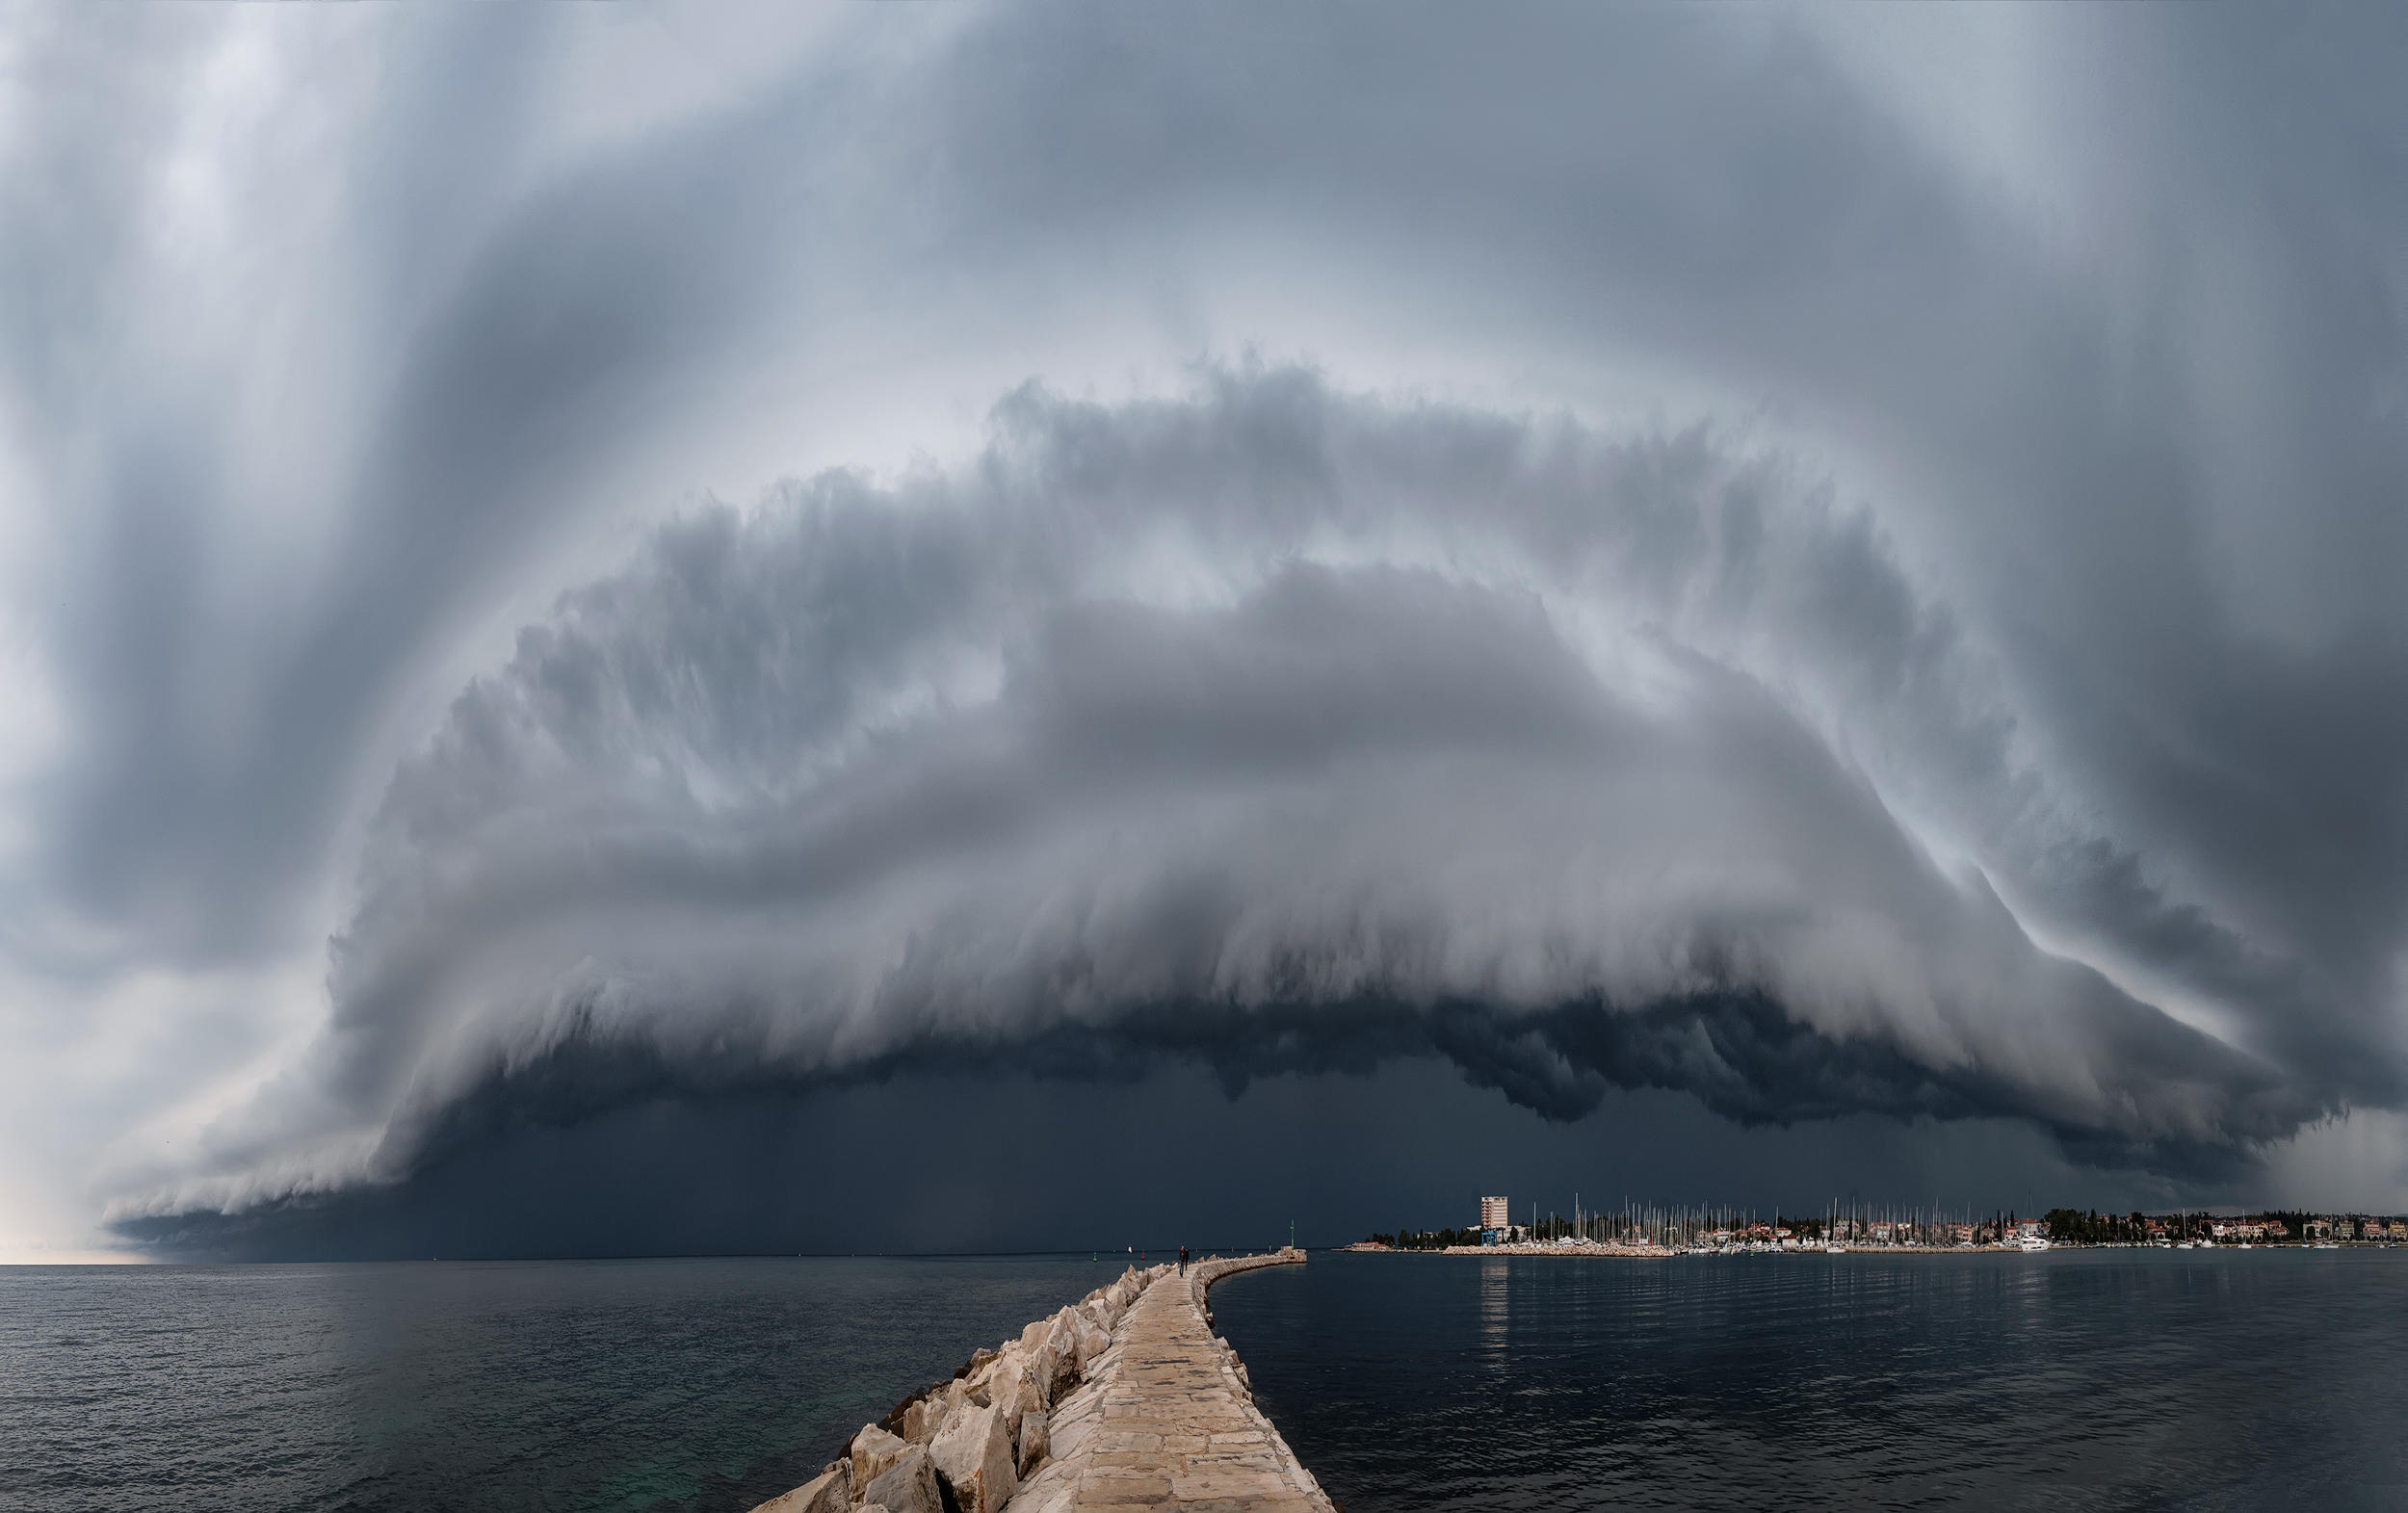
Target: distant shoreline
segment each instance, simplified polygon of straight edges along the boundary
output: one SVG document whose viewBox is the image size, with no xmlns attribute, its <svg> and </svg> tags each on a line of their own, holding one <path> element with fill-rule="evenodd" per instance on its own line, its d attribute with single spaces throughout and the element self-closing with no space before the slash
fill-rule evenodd
<svg viewBox="0 0 2408 1513">
<path fill-rule="evenodd" d="M 1676 1247 L 1618 1245 L 1599 1242 L 1399 1247 L 1352 1244 L 1334 1248 L 1343 1253 L 1373 1255 L 1410 1255 L 1562 1259 L 1665 1260 L 1704 1257 L 1766 1257 L 1833 1255 L 1915 1256 L 2036 1255 L 2059 1251 L 2115 1250 L 2119 1251 L 2229 1253 L 2247 1251 L 2311 1252 L 2319 1250 L 2374 1252 L 2405 1248 L 2397 1241 L 2317 1243 L 2295 1242 L 2172 1245 L 2065 1242 L 2030 1249 L 2014 1244 L 1938 1246 L 1860 1244 L 1814 1242 L 1786 1248 L 1774 1245 Z"/>
</svg>

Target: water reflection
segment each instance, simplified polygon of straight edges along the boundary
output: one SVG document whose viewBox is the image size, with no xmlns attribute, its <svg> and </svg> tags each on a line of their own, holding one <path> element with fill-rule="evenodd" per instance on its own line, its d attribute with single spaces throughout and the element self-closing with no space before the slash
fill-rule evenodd
<svg viewBox="0 0 2408 1513">
<path fill-rule="evenodd" d="M 1509 1261 L 1499 1258 L 1479 1261 L 1479 1316 L 1482 1345 L 1492 1370 L 1501 1370 L 1506 1365 L 1509 1352 Z"/>
</svg>

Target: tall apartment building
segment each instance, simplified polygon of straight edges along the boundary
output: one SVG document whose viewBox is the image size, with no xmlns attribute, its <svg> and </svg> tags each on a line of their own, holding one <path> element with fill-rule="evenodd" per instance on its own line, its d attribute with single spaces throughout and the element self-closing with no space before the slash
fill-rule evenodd
<svg viewBox="0 0 2408 1513">
<path fill-rule="evenodd" d="M 1511 1226 L 1508 1198 L 1504 1196 L 1487 1196 L 1480 1199 L 1480 1219 L 1479 1228 L 1484 1231 L 1491 1230 L 1505 1230 Z"/>
</svg>

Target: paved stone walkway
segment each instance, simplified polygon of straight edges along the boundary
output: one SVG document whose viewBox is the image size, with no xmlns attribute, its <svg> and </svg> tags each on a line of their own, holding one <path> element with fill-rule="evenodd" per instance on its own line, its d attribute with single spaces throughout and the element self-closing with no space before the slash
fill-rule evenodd
<svg viewBox="0 0 2408 1513">
<path fill-rule="evenodd" d="M 1204 1310 L 1204 1291 L 1220 1277 L 1261 1265 L 1301 1263 L 1301 1251 L 1191 1265 L 1189 1277 L 1165 1276 L 1149 1287 L 1121 1320 L 1092 1380 L 1059 1403 L 1050 1424 L 1051 1458 L 1012 1498 L 1007 1513 L 1068 1513 L 1087 1509 L 1172 1508 L 1220 1513 L 1331 1513 L 1333 1506 L 1257 1407 L 1234 1353 L 1212 1334 Z"/>
</svg>

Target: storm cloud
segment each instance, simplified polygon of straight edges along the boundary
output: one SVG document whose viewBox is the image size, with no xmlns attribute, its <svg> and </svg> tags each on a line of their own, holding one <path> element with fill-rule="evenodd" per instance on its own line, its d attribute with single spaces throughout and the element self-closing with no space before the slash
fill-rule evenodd
<svg viewBox="0 0 2408 1513">
<path fill-rule="evenodd" d="M 333 1021 L 312 1088 L 361 1162 L 334 1179 L 400 1179 L 464 1100 L 522 1083 L 551 1120 L 591 1116 L 632 1097 L 845 1079 L 930 1059 L 1075 1067 L 1133 1051 L 1190 1056 L 1243 1081 L 1432 1051 L 1546 1116 L 1579 1117 L 1610 1086 L 1675 1087 L 1749 1122 L 1854 1114 L 2025 1114 L 2126 1162 L 2213 1165 L 2290 1132 L 2334 1098 L 2035 948 L 1976 869 L 1951 879 L 1825 733 L 1868 731 L 1882 763 L 2017 791 L 2023 826 L 2055 820 L 2044 781 L 2008 764 L 2009 712 L 1981 703 L 1979 664 L 1890 560 L 1866 519 L 1700 430 L 1611 444 L 1574 424 L 1345 397 L 1300 369 L 1207 373 L 1192 399 L 1107 407 L 1023 389 L 998 407 L 995 441 L 967 467 L 882 490 L 841 473 L 780 490 L 751 512 L 711 508 L 663 529 L 629 571 L 569 594 L 399 772 L 367 837 L 363 905 L 334 944 Z M 2056 845 L 2109 845 L 2055 819 Z"/>
<path fill-rule="evenodd" d="M 11 991 L 13 1233 L 171 1235 L 191 1217 L 353 1201 L 652 1109 L 858 1108 L 907 1124 L 935 1082 L 982 1074 L 1060 1089 L 1303 1081 L 1344 1104 L 1433 1062 L 1537 1118 L 1581 1127 L 1663 1092 L 1741 1128 L 2026 1128 L 2059 1159 L 2178 1193 L 2243 1191 L 2338 1120 L 2384 1132 L 2408 1105 L 2401 971 L 2408 941 L 2408 116 L 2389 85 L 2408 40 L 2386 13 L 1174 12 L 1038 8 L 844 13 L 22 13 L 12 22 L 5 164 L 6 635 L 0 952 Z M 2396 1188 L 2399 1151 L 2357 1174 Z"/>
</svg>

